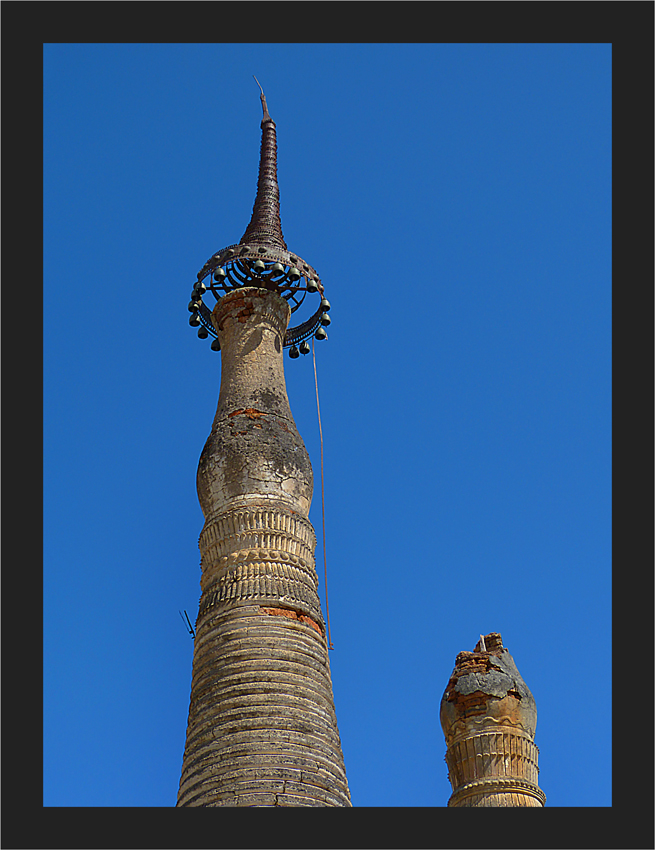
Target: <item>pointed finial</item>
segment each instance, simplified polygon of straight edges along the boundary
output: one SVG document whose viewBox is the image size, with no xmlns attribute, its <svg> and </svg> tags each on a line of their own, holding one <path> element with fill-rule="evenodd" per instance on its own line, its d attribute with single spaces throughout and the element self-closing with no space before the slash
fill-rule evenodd
<svg viewBox="0 0 655 850">
<path fill-rule="evenodd" d="M 277 179 L 277 159 L 276 126 L 268 112 L 265 95 L 259 81 L 253 76 L 260 89 L 263 114 L 261 125 L 262 134 L 257 192 L 251 220 L 239 244 L 271 245 L 286 250 L 287 247 L 282 234 L 279 206 L 279 189 Z"/>
<path fill-rule="evenodd" d="M 260 98 L 262 105 L 263 112 L 262 125 L 267 121 L 272 121 L 267 107 L 266 98 L 260 83 L 254 75 L 252 75 L 261 91 Z"/>
</svg>

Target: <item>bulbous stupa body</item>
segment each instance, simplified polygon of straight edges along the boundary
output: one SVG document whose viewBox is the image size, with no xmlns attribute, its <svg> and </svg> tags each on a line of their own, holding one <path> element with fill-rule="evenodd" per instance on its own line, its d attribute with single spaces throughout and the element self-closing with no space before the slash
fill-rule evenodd
<svg viewBox="0 0 655 850">
<path fill-rule="evenodd" d="M 199 461 L 197 489 L 205 521 L 200 537 L 202 591 L 196 627 L 190 707 L 178 806 L 351 806 L 335 712 L 325 627 L 318 594 L 314 555 L 316 536 L 308 518 L 313 488 L 312 469 L 306 448 L 293 420 L 285 386 L 283 354 L 291 306 L 274 286 L 261 284 L 233 289 L 221 297 L 210 315 L 222 358 L 220 394 L 212 429 Z M 275 127 L 264 105 L 262 159 L 253 219 L 240 244 L 247 244 L 249 252 L 286 251 L 280 228 L 276 173 L 267 151 L 275 150 Z"/>
<path fill-rule="evenodd" d="M 523 680 L 508 650 L 503 647 L 500 633 L 490 633 L 479 641 L 473 652 L 460 652 L 441 702 L 440 718 L 447 745 L 446 760 L 453 792 L 448 803 L 449 807 L 542 807 L 545 803 L 545 795 L 538 786 L 538 750 L 534 743 L 537 715 L 534 697 Z"/>
</svg>

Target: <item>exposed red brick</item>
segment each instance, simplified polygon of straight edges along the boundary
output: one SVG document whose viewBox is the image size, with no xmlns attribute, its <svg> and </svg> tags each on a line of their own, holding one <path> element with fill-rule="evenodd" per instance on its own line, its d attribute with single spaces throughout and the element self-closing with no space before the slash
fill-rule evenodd
<svg viewBox="0 0 655 850">
<path fill-rule="evenodd" d="M 274 607 L 261 607 L 260 610 L 264 613 L 274 616 L 283 616 L 292 619 L 299 620 L 312 627 L 322 636 L 323 632 L 320 626 L 310 617 L 304 614 L 300 614 L 293 609 Z"/>
<path fill-rule="evenodd" d="M 267 414 L 256 409 L 252 408 L 247 408 L 243 409 L 238 409 L 228 414 L 228 417 L 233 417 L 239 415 L 246 415 L 249 419 L 254 420 L 262 416 L 266 416 Z"/>
</svg>

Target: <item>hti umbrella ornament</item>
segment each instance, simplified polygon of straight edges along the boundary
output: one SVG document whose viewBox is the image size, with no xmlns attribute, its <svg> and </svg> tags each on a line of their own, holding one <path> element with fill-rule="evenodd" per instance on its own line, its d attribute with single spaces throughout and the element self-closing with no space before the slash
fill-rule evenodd
<svg viewBox="0 0 655 850">
<path fill-rule="evenodd" d="M 296 326 L 287 328 L 283 344 L 293 359 L 310 352 L 308 340 L 313 336 L 319 340 L 327 338 L 326 328 L 330 323 L 330 304 L 325 295 L 324 287 L 316 270 L 295 253 L 289 251 L 282 233 L 277 175 L 277 157 L 276 126 L 269 114 L 264 93 L 260 85 L 263 114 L 261 125 L 262 134 L 257 192 L 250 223 L 239 243 L 230 245 L 216 252 L 203 266 L 197 275 L 188 306 L 190 314 L 189 325 L 197 328 L 200 339 L 214 338 L 210 347 L 215 351 L 220 350 L 218 336 L 212 321 L 212 310 L 205 300 L 210 293 L 216 302 L 228 292 L 243 287 L 258 287 L 277 292 L 289 304 L 292 315 L 303 303 L 307 295 L 320 295 L 320 304 L 308 319 Z"/>
</svg>

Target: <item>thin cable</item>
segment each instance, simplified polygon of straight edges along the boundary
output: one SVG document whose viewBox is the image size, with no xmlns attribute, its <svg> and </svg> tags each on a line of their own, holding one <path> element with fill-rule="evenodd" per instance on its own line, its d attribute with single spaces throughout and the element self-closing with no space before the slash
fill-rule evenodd
<svg viewBox="0 0 655 850">
<path fill-rule="evenodd" d="M 330 651 L 334 649 L 331 640 L 328 596 L 327 573 L 326 544 L 325 529 L 325 509 L 324 486 L 323 436 L 321 422 L 319 396 L 315 353 L 314 340 L 312 336 L 312 350 L 316 393 L 317 407 L 320 441 L 321 467 L 322 514 L 323 541 L 324 561 L 325 586 L 326 606 L 326 613 L 328 636 L 328 647 Z"/>
</svg>

